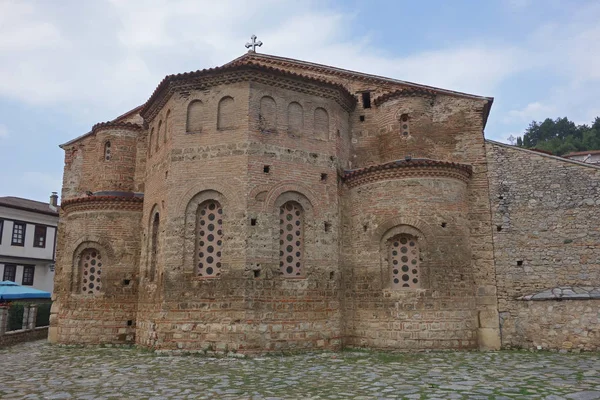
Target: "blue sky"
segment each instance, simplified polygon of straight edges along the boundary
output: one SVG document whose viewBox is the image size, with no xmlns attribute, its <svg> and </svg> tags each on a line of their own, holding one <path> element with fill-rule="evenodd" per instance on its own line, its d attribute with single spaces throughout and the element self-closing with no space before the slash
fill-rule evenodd
<svg viewBox="0 0 600 400">
<path fill-rule="evenodd" d="M 307 60 L 495 98 L 485 137 L 502 141 L 521 134 L 531 121 L 566 116 L 578 123 L 590 123 L 600 110 L 600 1 L 573 0 L 403 1 L 351 0 L 321 1 L 283 0 L 248 1 L 234 0 L 204 1 L 195 0 L 0 0 L 0 160 L 0 196 L 10 195 L 46 201 L 51 191 L 61 191 L 63 152 L 57 145 L 89 131 L 93 123 L 109 120 L 146 101 L 164 75 L 220 65 L 246 52 L 244 45 L 253 32 L 264 42 L 260 52 Z"/>
</svg>

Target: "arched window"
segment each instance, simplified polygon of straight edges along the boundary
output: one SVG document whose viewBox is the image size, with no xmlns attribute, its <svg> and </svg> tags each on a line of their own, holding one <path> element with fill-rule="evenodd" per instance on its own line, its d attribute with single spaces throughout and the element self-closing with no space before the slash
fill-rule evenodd
<svg viewBox="0 0 600 400">
<path fill-rule="evenodd" d="M 218 111 L 217 128 L 220 130 L 234 128 L 235 126 L 235 109 L 234 100 L 231 96 L 226 96 L 221 99 L 218 106 Z"/>
<path fill-rule="evenodd" d="M 304 211 L 301 205 L 294 201 L 289 201 L 280 207 L 280 269 L 283 276 L 290 277 L 298 277 L 303 276 L 303 228 Z"/>
<path fill-rule="evenodd" d="M 390 274 L 390 286 L 393 289 L 408 288 L 419 288 L 421 285 L 419 261 L 419 248 L 418 241 L 412 235 L 404 234 L 393 236 L 388 242 L 388 255 Z"/>
<path fill-rule="evenodd" d="M 80 260 L 81 281 L 80 285 L 82 294 L 91 295 L 97 295 L 101 293 L 102 285 L 102 268 L 103 264 L 101 255 L 99 251 L 92 248 L 87 248 L 81 253 Z"/>
<path fill-rule="evenodd" d="M 329 139 L 329 119 L 327 111 L 323 108 L 317 108 L 314 113 L 314 133 L 315 137 L 322 139 Z"/>
<path fill-rule="evenodd" d="M 106 141 L 104 147 L 104 158 L 106 161 L 110 161 L 111 157 L 111 143 L 110 141 Z"/>
<path fill-rule="evenodd" d="M 203 105 L 200 100 L 194 100 L 189 103 L 187 110 L 186 132 L 191 133 L 202 132 L 202 115 Z"/>
<path fill-rule="evenodd" d="M 260 106 L 259 121 L 261 132 L 273 132 L 276 130 L 277 122 L 277 112 L 275 100 L 271 97 L 267 96 L 261 97 Z"/>
<path fill-rule="evenodd" d="M 159 149 L 161 132 L 162 124 L 162 120 L 160 120 L 158 124 L 157 130 L 156 141 L 156 151 L 160 150 Z"/>
<path fill-rule="evenodd" d="M 302 132 L 304 122 L 303 109 L 301 105 L 296 102 L 289 103 L 288 110 L 287 120 L 288 124 L 288 132 L 295 135 L 300 135 Z"/>
<path fill-rule="evenodd" d="M 154 216 L 152 224 L 151 234 L 150 255 L 150 268 L 148 276 L 150 281 L 154 281 L 156 273 L 157 260 L 158 256 L 159 222 L 160 224 L 159 215 L 158 211 Z"/>
<path fill-rule="evenodd" d="M 168 139 L 168 123 L 171 111 L 169 109 L 166 114 L 164 125 L 164 130 L 163 141 L 166 143 Z"/>
<path fill-rule="evenodd" d="M 407 114 L 402 114 L 399 119 L 401 131 L 403 136 L 409 136 L 410 134 L 410 130 L 409 115 Z"/>
<path fill-rule="evenodd" d="M 152 128 L 149 136 L 148 153 L 148 155 L 150 155 L 152 154 L 152 150 L 154 134 L 154 128 Z"/>
<path fill-rule="evenodd" d="M 218 277 L 221 273 L 221 263 L 223 239 L 222 217 L 223 211 L 221 205 L 216 200 L 208 200 L 198 206 L 196 218 L 196 243 L 195 247 L 196 253 L 196 274 L 201 277 Z"/>
</svg>

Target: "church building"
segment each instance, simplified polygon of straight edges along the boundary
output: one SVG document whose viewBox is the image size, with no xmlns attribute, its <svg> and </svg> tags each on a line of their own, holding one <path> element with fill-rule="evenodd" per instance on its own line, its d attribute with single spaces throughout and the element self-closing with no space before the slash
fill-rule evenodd
<svg viewBox="0 0 600 400">
<path fill-rule="evenodd" d="M 600 350 L 600 167 L 486 140 L 483 134 L 494 99 L 251 51 L 222 66 L 165 77 L 144 104 L 111 121 L 95 124 L 89 132 L 62 145 L 65 161 L 57 247 L 54 296 L 49 337 L 52 343 L 75 344 L 131 343 L 148 349 L 248 353 L 361 347 L 392 350 L 536 348 Z"/>
</svg>

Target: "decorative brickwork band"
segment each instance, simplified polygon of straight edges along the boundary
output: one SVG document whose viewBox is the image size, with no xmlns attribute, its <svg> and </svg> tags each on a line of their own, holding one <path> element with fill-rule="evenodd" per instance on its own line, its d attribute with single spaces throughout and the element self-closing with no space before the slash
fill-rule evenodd
<svg viewBox="0 0 600 400">
<path fill-rule="evenodd" d="M 410 160 L 401 160 L 392 162 L 344 172 L 343 177 L 344 182 L 351 188 L 364 184 L 383 180 L 396 179 L 401 179 L 411 177 L 446 177 L 468 182 L 472 174 L 472 167 L 468 165 L 450 162 L 440 161 L 425 159 L 414 159 Z"/>
<path fill-rule="evenodd" d="M 93 196 L 75 198 L 64 201 L 61 206 L 62 210 L 66 213 L 79 211 L 102 210 L 142 211 L 143 203 L 143 197 L 136 197 L 132 196 L 128 197 L 122 196 Z"/>
<path fill-rule="evenodd" d="M 102 129 L 123 129 L 128 130 L 139 131 L 143 129 L 143 126 L 138 124 L 125 122 L 107 121 L 109 122 L 103 122 L 95 124 L 92 128 L 92 133 L 96 133 Z"/>
<path fill-rule="evenodd" d="M 425 89 L 417 88 L 408 88 L 406 89 L 401 89 L 386 93 L 374 99 L 373 102 L 374 105 L 378 106 L 390 100 L 402 97 L 415 96 L 425 97 L 430 98 L 435 98 L 436 94 L 434 90 Z"/>
</svg>

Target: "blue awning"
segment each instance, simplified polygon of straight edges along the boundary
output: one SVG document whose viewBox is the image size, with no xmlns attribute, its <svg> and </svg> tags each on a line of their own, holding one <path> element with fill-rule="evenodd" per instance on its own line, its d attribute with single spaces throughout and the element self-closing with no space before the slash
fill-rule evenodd
<svg viewBox="0 0 600 400">
<path fill-rule="evenodd" d="M 19 285 L 14 282 L 10 281 L 0 281 L 0 300 L 7 300 L 30 299 L 51 299 L 51 293 L 29 287 Z"/>
</svg>

